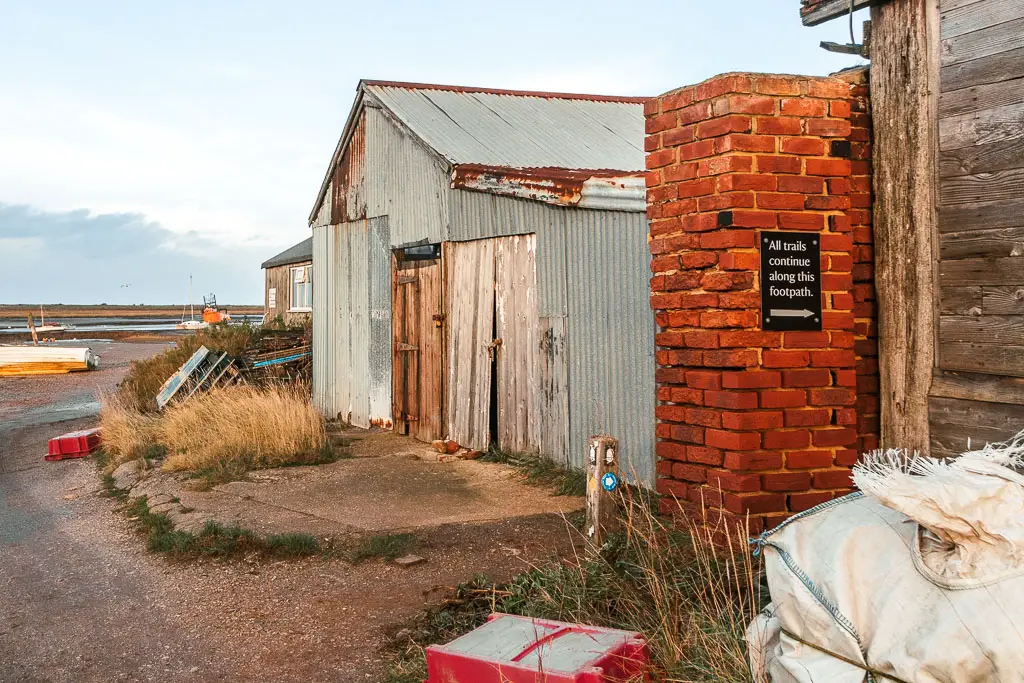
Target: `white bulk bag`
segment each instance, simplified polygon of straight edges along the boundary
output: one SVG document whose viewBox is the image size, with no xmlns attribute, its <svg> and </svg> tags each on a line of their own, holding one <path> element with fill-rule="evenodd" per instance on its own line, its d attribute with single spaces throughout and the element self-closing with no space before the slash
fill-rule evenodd
<svg viewBox="0 0 1024 683">
<path fill-rule="evenodd" d="M 754 680 L 775 683 L 851 683 L 901 681 L 908 683 L 1024 683 L 1024 478 L 1012 468 L 1024 466 L 1024 431 L 1013 442 L 967 453 L 952 462 L 913 457 L 897 451 L 871 454 L 854 469 L 854 481 L 862 492 L 829 502 L 798 515 L 758 538 L 757 545 L 764 554 L 772 603 L 747 629 Z"/>
</svg>

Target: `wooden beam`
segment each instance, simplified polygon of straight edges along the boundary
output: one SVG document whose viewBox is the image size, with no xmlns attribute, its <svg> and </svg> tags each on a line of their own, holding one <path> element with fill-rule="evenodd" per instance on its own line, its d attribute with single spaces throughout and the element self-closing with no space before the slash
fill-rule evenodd
<svg viewBox="0 0 1024 683">
<path fill-rule="evenodd" d="M 927 452 L 929 445 L 928 396 L 936 354 L 937 332 L 937 256 L 938 250 L 936 205 L 937 171 L 938 0 L 895 0 L 872 8 L 872 34 L 871 101 L 874 130 L 874 217 L 877 297 L 879 316 L 879 345 L 881 404 L 881 445 Z"/>
<path fill-rule="evenodd" d="M 804 6 L 801 10 L 803 23 L 807 26 L 814 26 L 849 14 L 850 0 L 821 0 L 811 8 Z M 854 9 L 858 10 L 872 5 L 873 0 L 854 0 Z"/>
<path fill-rule="evenodd" d="M 619 446 L 616 438 L 604 435 L 592 436 L 589 442 L 586 469 L 587 482 L 586 491 L 586 534 L 591 543 L 591 550 L 599 549 L 611 534 L 617 530 L 619 518 L 618 492 L 619 472 Z M 606 485 L 604 481 L 605 477 L 611 477 L 612 485 Z"/>
</svg>

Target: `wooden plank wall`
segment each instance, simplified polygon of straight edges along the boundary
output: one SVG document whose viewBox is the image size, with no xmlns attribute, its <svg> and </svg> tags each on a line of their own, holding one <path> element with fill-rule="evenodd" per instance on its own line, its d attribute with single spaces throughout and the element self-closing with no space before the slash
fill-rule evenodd
<svg viewBox="0 0 1024 683">
<path fill-rule="evenodd" d="M 273 267 L 265 269 L 265 313 L 267 322 L 273 321 L 279 314 L 285 324 L 301 324 L 310 317 L 311 313 L 305 312 L 297 313 L 289 312 L 291 287 L 291 268 L 298 265 L 311 265 L 311 261 L 301 264 L 295 264 Z M 269 291 L 272 287 L 276 289 L 276 299 L 274 308 L 269 308 Z"/>
<path fill-rule="evenodd" d="M 1024 427 L 1024 3 L 1019 0 L 943 0 L 940 4 L 940 80 L 938 141 L 939 317 L 937 365 L 929 400 L 932 455 L 950 455 L 964 450 L 970 437 L 972 446 L 1007 438 Z"/>
</svg>

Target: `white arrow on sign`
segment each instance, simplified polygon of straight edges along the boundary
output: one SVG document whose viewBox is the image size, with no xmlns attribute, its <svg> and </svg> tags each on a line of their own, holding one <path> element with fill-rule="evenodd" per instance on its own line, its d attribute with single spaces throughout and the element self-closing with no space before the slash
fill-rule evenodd
<svg viewBox="0 0 1024 683">
<path fill-rule="evenodd" d="M 787 309 L 770 309 L 770 316 L 775 317 L 796 317 L 805 318 L 815 314 L 811 311 L 806 309 L 797 310 Z"/>
</svg>

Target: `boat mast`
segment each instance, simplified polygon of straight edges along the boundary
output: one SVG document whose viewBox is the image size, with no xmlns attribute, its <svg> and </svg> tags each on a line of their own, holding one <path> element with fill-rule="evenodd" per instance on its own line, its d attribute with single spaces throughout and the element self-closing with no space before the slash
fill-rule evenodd
<svg viewBox="0 0 1024 683">
<path fill-rule="evenodd" d="M 41 321 L 40 326 L 44 326 L 45 324 L 45 317 L 43 311 L 43 306 L 44 305 L 40 304 L 40 315 Z"/>
<path fill-rule="evenodd" d="M 190 273 L 189 303 L 190 305 L 190 320 L 194 320 L 194 309 L 192 295 L 192 276 Z"/>
</svg>

